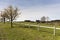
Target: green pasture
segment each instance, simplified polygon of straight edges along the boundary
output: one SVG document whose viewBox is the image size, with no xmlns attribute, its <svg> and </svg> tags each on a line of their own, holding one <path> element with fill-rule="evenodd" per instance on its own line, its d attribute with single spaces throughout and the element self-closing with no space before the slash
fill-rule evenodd
<svg viewBox="0 0 60 40">
<path fill-rule="evenodd" d="M 21 22 L 21 23 L 20 22 L 18 23 L 18 22 L 14 22 L 13 25 L 14 28 L 11 28 L 10 23 L 9 22 L 7 22 L 4 24 L 4 23 L 2 23 L 2 22 L 0 23 L 0 40 L 4 39 L 3 40 L 60 40 L 60 30 L 56 30 L 56 36 L 53 35 L 53 33 L 54 32 L 53 29 L 48 29 L 48 28 L 39 28 L 39 30 L 37 30 L 38 28 L 36 26 L 35 27 L 34 26 L 30 26 L 30 25 L 28 26 L 28 25 L 23 25 L 28 23 Z M 31 23 L 31 24 L 37 24 L 37 23 Z M 21 23 L 24 23 L 24 24 L 21 24 Z M 29 23 L 30 24 L 30 23 Z M 29 26 L 30 26 L 30 27 Z"/>
</svg>

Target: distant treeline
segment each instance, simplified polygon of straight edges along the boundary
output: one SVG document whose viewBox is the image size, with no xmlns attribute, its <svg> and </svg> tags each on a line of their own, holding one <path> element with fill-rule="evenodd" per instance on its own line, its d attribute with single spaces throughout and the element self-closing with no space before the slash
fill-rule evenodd
<svg viewBox="0 0 60 40">
<path fill-rule="evenodd" d="M 47 23 L 56 22 L 60 22 L 60 20 L 56 20 L 46 21 L 42 21 L 38 20 L 34 21 L 28 20 L 24 20 L 24 22 L 33 22 L 44 23 L 49 22 Z"/>
</svg>

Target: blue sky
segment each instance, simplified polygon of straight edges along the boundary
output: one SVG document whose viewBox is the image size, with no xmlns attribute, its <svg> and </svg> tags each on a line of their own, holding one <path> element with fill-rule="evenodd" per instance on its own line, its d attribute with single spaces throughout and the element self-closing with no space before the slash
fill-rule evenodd
<svg viewBox="0 0 60 40">
<path fill-rule="evenodd" d="M 16 20 L 27 20 L 25 19 L 30 20 L 38 20 L 39 18 L 39 21 L 42 16 L 47 16 L 45 17 L 49 16 L 50 18 L 50 20 L 59 19 L 60 19 L 60 0 L 0 0 L 0 10 L 4 9 L 5 8 L 10 5 L 17 6 L 20 10 L 21 8 L 21 13 L 22 11 L 21 16 Z"/>
</svg>

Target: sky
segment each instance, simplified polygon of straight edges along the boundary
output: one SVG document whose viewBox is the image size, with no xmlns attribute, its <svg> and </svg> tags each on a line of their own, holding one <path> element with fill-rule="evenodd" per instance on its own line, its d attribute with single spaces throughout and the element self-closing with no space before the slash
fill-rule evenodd
<svg viewBox="0 0 60 40">
<path fill-rule="evenodd" d="M 48 17 L 46 16 L 48 16 L 50 20 L 52 20 L 59 19 L 60 21 L 60 0 L 0 0 L 0 11 L 9 6 L 10 5 L 14 6 L 19 8 L 21 12 L 21 14 L 17 19 L 17 21 L 21 20 L 19 21 L 26 20 L 33 20 L 31 21 L 36 20 L 40 20 L 42 16 Z"/>
</svg>

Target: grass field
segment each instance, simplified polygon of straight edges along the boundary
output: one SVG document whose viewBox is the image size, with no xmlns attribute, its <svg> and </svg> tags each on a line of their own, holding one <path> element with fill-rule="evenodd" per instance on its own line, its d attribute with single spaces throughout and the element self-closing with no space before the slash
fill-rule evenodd
<svg viewBox="0 0 60 40">
<path fill-rule="evenodd" d="M 31 22 L 22 22 L 20 23 L 27 24 L 31 24 L 35 25 L 46 26 L 52 27 L 55 26 L 59 28 L 60 28 L 60 23 L 43 23 Z M 18 23 L 19 23 L 19 22 L 18 21 Z"/>
<path fill-rule="evenodd" d="M 38 32 L 37 27 L 31 26 L 31 28 L 28 27 L 30 26 L 24 25 L 23 25 L 20 23 L 15 22 L 17 23 L 13 23 L 13 27 L 15 28 L 11 28 L 10 25 L 10 23 L 8 21 L 7 23 L 3 24 L 5 23 L 0 23 L 0 40 L 3 40 L 1 39 L 6 40 L 52 40 L 57 39 L 55 40 L 60 40 L 60 30 L 56 30 L 56 36 L 54 37 L 53 33 L 53 29 L 41 28 L 40 28 Z M 37 23 L 33 23 L 31 24 L 35 24 Z M 27 23 L 22 22 L 25 24 Z"/>
</svg>

